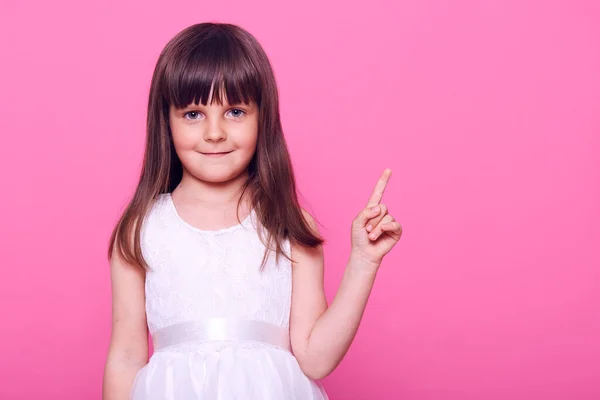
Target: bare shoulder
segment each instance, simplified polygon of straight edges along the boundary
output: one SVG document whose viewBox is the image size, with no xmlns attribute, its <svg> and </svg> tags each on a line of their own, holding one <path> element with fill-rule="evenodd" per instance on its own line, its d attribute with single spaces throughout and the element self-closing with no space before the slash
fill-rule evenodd
<svg viewBox="0 0 600 400">
<path fill-rule="evenodd" d="M 322 257 L 322 246 L 318 246 L 314 248 L 308 247 L 294 241 L 290 243 L 292 255 L 297 264 L 301 260 L 296 260 L 296 256 L 300 256 L 302 260 L 307 261 L 311 259 L 314 260 Z M 301 208 L 302 214 L 308 226 L 315 235 L 320 236 L 320 233 L 317 221 L 308 211 L 303 208 Z"/>
<path fill-rule="evenodd" d="M 304 218 L 313 232 L 317 235 L 319 235 L 319 230 L 318 225 L 315 219 L 306 209 L 302 208 L 302 213 Z"/>
<path fill-rule="evenodd" d="M 296 242 L 291 242 L 291 251 L 295 266 L 308 266 L 311 270 L 319 272 L 323 270 L 323 246 L 321 245 L 314 247 L 306 246 Z M 320 236 L 320 234 L 317 221 L 308 211 L 302 208 L 302 214 L 309 227 L 316 236 Z"/>
</svg>

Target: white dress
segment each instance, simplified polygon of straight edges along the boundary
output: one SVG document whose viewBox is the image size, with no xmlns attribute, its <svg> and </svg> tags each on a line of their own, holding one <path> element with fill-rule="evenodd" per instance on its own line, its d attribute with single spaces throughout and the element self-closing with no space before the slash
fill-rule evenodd
<svg viewBox="0 0 600 400">
<path fill-rule="evenodd" d="M 190 400 L 194 399 L 235 400 L 328 399 L 322 385 L 304 375 L 290 349 L 289 330 L 292 278 L 290 261 L 281 256 L 277 264 L 273 252 L 263 270 L 259 269 L 265 247 L 260 240 L 256 229 L 257 219 L 254 210 L 241 224 L 215 231 L 206 231 L 195 228 L 181 219 L 176 210 L 170 194 L 160 194 L 142 224 L 142 252 L 151 270 L 147 272 L 145 286 L 147 322 L 153 340 L 154 352 L 147 365 L 140 370 L 135 379 L 130 398 L 134 400 Z M 289 256 L 289 241 L 285 240 L 284 247 Z"/>
</svg>

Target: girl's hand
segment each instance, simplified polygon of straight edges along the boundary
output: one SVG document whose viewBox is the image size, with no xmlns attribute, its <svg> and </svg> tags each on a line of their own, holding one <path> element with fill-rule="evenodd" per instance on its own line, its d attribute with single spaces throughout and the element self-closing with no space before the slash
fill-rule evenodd
<svg viewBox="0 0 600 400">
<path fill-rule="evenodd" d="M 381 263 L 383 258 L 394 246 L 400 239 L 402 232 L 402 227 L 389 213 L 385 204 L 380 204 L 388 181 L 391 175 L 391 169 L 386 169 L 377 183 L 367 205 L 353 221 L 351 231 L 352 248 L 350 257 L 366 263 L 367 267 L 376 271 Z"/>
</svg>

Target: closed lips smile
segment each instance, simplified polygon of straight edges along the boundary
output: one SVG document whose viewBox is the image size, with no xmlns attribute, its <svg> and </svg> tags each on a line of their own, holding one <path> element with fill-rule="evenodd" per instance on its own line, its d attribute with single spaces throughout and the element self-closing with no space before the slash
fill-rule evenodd
<svg viewBox="0 0 600 400">
<path fill-rule="evenodd" d="M 227 152 L 220 152 L 206 153 L 202 153 L 203 155 L 216 157 L 219 156 L 223 156 L 227 154 L 231 153 L 231 151 Z"/>
</svg>

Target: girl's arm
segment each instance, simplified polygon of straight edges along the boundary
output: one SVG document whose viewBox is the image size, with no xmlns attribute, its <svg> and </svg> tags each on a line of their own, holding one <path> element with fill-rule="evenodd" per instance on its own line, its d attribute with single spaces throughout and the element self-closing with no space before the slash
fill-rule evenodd
<svg viewBox="0 0 600 400">
<path fill-rule="evenodd" d="M 102 400 L 128 400 L 136 373 L 148 362 L 148 335 L 146 322 L 144 285 L 145 281 L 145 273 L 142 267 L 125 264 L 115 251 L 114 251 L 110 264 L 111 272 L 112 298 L 112 329 L 110 343 L 104 371 L 103 390 Z"/>
<path fill-rule="evenodd" d="M 293 273 L 292 304 L 290 326 L 290 332 L 293 351 L 304 373 L 314 379 L 321 379 L 333 371 L 347 352 L 354 338 L 358 328 L 380 264 L 384 256 L 397 242 L 401 235 L 401 226 L 387 213 L 387 209 L 380 201 L 391 172 L 386 169 L 366 207 L 352 223 L 352 250 L 339 288 L 329 308 L 324 294 L 323 279 L 323 270 L 324 260 L 322 247 L 309 248 L 292 243 Z M 318 234 L 318 228 L 313 218 L 304 210 L 305 218 L 313 230 Z"/>
</svg>

